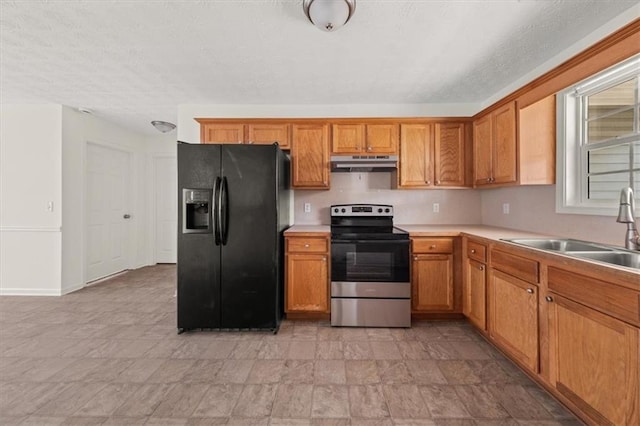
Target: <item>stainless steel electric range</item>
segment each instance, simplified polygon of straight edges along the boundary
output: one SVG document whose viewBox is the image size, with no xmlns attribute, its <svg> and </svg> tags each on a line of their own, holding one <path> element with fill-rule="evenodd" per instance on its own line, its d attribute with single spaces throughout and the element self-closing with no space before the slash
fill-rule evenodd
<svg viewBox="0 0 640 426">
<path fill-rule="evenodd" d="M 410 249 L 409 233 L 393 226 L 393 207 L 389 205 L 357 204 L 331 205 L 331 325 L 337 326 L 384 327 L 411 327 Z"/>
</svg>

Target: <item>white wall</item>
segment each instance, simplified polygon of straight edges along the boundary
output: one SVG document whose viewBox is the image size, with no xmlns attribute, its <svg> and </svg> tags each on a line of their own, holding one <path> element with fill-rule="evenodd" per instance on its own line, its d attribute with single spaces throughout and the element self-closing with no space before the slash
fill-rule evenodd
<svg viewBox="0 0 640 426">
<path fill-rule="evenodd" d="M 61 124 L 62 108 L 58 105 L 2 105 L 0 114 L 0 294 L 36 294 L 51 295 L 60 294 L 61 284 L 61 225 L 62 221 L 61 168 Z M 48 202 L 53 202 L 53 212 L 48 211 Z"/>
</svg>

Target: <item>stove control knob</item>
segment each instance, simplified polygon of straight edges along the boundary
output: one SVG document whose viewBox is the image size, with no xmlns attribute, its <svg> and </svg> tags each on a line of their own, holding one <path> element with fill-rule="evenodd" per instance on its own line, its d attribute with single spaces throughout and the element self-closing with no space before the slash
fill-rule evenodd
<svg viewBox="0 0 640 426">
<path fill-rule="evenodd" d="M 390 211 L 390 209 L 389 208 L 385 208 L 385 213 L 389 213 Z"/>
<path fill-rule="evenodd" d="M 341 210 L 342 213 L 345 213 L 346 211 L 345 207 L 344 209 L 343 207 Z"/>
<path fill-rule="evenodd" d="M 339 209 L 337 208 L 335 208 L 334 211 L 336 213 L 338 213 Z"/>
<path fill-rule="evenodd" d="M 382 211 L 382 208 L 378 208 L 378 213 L 382 213 L 383 209 Z"/>
</svg>

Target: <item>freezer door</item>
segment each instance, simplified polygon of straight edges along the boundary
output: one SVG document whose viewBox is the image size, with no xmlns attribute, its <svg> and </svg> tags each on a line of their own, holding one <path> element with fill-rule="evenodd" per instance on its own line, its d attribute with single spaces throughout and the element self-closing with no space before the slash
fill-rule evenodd
<svg viewBox="0 0 640 426">
<path fill-rule="evenodd" d="M 220 282 L 221 260 L 221 245 L 216 245 L 215 232 L 203 233 L 183 232 L 185 208 L 178 208 L 177 293 L 177 318 L 178 328 L 185 330 L 197 328 L 219 328 L 221 324 L 221 291 Z M 193 191 L 211 194 L 212 202 L 208 211 L 212 216 L 207 219 L 209 224 L 215 224 L 216 192 L 216 181 L 220 174 L 221 160 L 220 145 L 178 144 L 178 206 L 182 206 L 185 202 L 182 198 Z M 188 188 L 191 192 L 183 190 Z"/>
<path fill-rule="evenodd" d="M 277 176 L 277 147 L 268 145 L 230 145 L 222 147 L 222 170 L 223 186 L 221 198 L 222 256 L 222 328 L 275 328 L 280 318 L 277 311 L 277 300 L 280 296 L 279 257 L 277 210 L 278 181 Z"/>
</svg>

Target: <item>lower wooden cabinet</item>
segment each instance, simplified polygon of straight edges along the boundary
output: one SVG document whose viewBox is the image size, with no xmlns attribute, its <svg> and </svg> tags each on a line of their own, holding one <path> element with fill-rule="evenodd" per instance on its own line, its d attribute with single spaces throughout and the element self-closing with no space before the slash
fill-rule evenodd
<svg viewBox="0 0 640 426">
<path fill-rule="evenodd" d="M 412 243 L 412 275 L 411 279 L 412 285 L 412 312 L 449 312 L 455 310 L 453 240 L 449 238 L 413 238 Z"/>
<path fill-rule="evenodd" d="M 514 358 L 534 373 L 539 372 L 538 331 L 538 301 L 537 296 L 538 286 L 527 282 L 495 269 L 490 274 L 488 290 L 489 306 L 489 335 L 491 339 Z"/>
<path fill-rule="evenodd" d="M 465 272 L 463 306 L 463 313 L 475 326 L 486 332 L 486 264 L 467 258 L 465 268 Z"/>
<path fill-rule="evenodd" d="M 323 234 L 316 235 L 308 234 L 303 236 L 285 236 L 286 247 L 285 260 L 286 265 L 285 288 L 285 313 L 329 313 L 329 238 Z"/>
<path fill-rule="evenodd" d="M 566 398 L 591 419 L 594 424 L 633 425 L 640 425 L 640 414 L 639 329 L 558 295 L 550 292 L 547 297 L 549 322 L 550 371 L 552 384 L 560 395 Z"/>
</svg>

